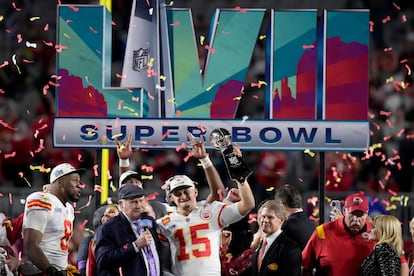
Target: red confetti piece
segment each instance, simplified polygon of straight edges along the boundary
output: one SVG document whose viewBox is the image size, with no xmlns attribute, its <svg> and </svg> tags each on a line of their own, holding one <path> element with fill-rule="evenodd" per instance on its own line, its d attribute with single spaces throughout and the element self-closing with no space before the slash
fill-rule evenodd
<svg viewBox="0 0 414 276">
<path fill-rule="evenodd" d="M 5 92 L 5 90 L 0 88 L 0 94 L 4 94 Z"/>
<path fill-rule="evenodd" d="M 155 193 L 150 194 L 145 197 L 146 199 L 146 200 L 150 201 L 151 200 L 155 200 L 159 194 L 158 192 L 153 192 Z"/>
</svg>

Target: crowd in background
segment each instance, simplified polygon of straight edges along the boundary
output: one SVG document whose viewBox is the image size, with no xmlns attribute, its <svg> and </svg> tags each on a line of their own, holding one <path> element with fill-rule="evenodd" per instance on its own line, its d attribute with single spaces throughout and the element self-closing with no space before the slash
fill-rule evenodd
<svg viewBox="0 0 414 276">
<path fill-rule="evenodd" d="M 219 7 L 310 8 L 315 4 L 314 8 L 370 8 L 370 77 L 369 90 L 370 148 L 365 152 L 336 153 L 326 152 L 326 191 L 330 197 L 338 196 L 344 198 L 345 194 L 354 191 L 364 191 L 378 206 L 373 210 L 394 213 L 414 200 L 400 195 L 409 195 L 413 192 L 414 138 L 414 92 L 412 77 L 414 66 L 414 10 L 410 1 L 281 1 L 276 5 L 270 1 L 222 1 L 209 1 L 211 8 Z M 53 149 L 51 134 L 55 105 L 54 82 L 56 50 L 47 44 L 56 40 L 56 1 L 32 0 L 2 1 L 0 7 L 0 89 L 0 190 L 4 196 L 12 188 L 20 188 L 23 194 L 30 189 L 40 189 L 48 180 L 48 169 L 62 162 L 70 162 L 76 167 L 88 168 L 89 172 L 84 180 L 86 184 L 85 195 L 94 194 L 94 167 L 97 163 L 96 151 L 87 149 Z M 254 173 L 249 181 L 258 202 L 273 196 L 273 188 L 283 183 L 296 184 L 303 194 L 305 201 L 309 203 L 308 215 L 317 217 L 317 203 L 310 191 L 317 191 L 319 184 L 319 154 L 310 152 L 267 152 L 244 152 L 243 157 L 253 169 Z M 184 172 L 199 184 L 200 196 L 206 195 L 208 187 L 205 180 L 197 171 L 197 165 L 184 162 L 185 152 L 167 151 L 138 151 L 130 162 L 133 168 L 139 170 L 144 166 L 152 168 L 145 172 L 153 177 L 146 180 L 146 185 L 155 196 L 163 199 L 162 183 L 177 172 Z M 257 95 L 257 99 L 264 99 L 264 88 L 251 88 L 250 84 L 264 79 L 265 46 L 257 44 L 244 89 L 247 95 Z M 130 9 L 126 7 L 133 1 L 123 0 L 113 0 L 115 29 L 114 34 L 114 52 L 120 54 L 126 38 L 125 34 Z M 208 16 L 200 11 L 207 4 L 194 1 L 174 1 L 174 7 L 193 7 L 197 36 L 208 36 Z M 241 101 L 238 115 L 259 118 L 263 115 L 263 101 L 251 101 L 252 97 L 245 97 L 245 101 Z M 212 152 L 211 156 L 221 175 L 225 176 L 226 172 L 218 153 Z M 97 4 L 97 1 L 58 1 L 64 4 Z M 116 152 L 110 152 L 110 167 L 117 163 Z M 115 182 L 118 177 L 117 166 L 109 172 Z M 73 238 L 75 245 L 84 237 L 80 234 Z M 93 213 L 94 204 L 89 204 L 89 214 Z M 36 43 L 36 47 L 28 46 L 27 42 Z M 408 220 L 403 223 L 408 230 Z"/>
</svg>

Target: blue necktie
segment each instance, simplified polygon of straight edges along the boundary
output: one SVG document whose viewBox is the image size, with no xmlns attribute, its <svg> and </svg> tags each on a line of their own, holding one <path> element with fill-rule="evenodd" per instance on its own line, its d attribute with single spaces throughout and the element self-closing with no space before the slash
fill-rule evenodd
<svg viewBox="0 0 414 276">
<path fill-rule="evenodd" d="M 150 276 L 157 276 L 157 273 L 156 262 L 150 246 L 149 244 L 149 246 L 145 246 L 143 249 L 145 257 L 147 258 L 147 262 L 149 267 L 150 272 Z M 144 228 L 140 227 L 138 222 L 134 222 L 134 224 L 137 228 L 138 233 L 141 234 L 145 232 Z"/>
</svg>

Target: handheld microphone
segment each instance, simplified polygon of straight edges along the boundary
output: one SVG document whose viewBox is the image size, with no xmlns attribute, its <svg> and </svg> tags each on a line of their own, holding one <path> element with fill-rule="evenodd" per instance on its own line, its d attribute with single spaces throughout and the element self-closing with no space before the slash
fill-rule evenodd
<svg viewBox="0 0 414 276">
<path fill-rule="evenodd" d="M 151 217 L 145 212 L 143 212 L 140 216 L 140 217 L 137 221 L 137 223 L 138 227 L 142 228 L 146 230 L 148 229 L 152 229 L 153 227 L 153 221 Z"/>
</svg>

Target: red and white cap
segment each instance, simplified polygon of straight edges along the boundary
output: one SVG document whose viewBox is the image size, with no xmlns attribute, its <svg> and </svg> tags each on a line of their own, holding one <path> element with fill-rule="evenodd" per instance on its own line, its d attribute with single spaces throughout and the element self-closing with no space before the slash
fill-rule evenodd
<svg viewBox="0 0 414 276">
<path fill-rule="evenodd" d="M 366 197 L 361 193 L 356 193 L 348 196 L 345 200 L 345 208 L 348 208 L 348 211 L 351 213 L 358 210 L 364 212 L 364 213 L 368 213 L 369 207 L 368 201 Z"/>
</svg>

